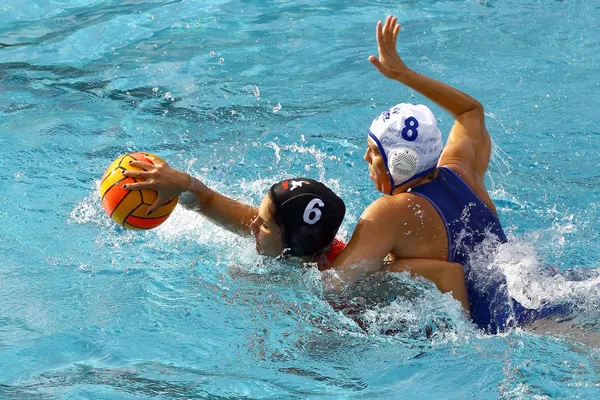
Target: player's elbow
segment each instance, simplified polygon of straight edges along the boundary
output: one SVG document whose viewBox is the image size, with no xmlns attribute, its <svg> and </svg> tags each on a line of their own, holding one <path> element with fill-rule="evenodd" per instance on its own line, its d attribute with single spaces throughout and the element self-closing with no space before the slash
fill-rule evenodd
<svg viewBox="0 0 600 400">
<path fill-rule="evenodd" d="M 483 104 L 478 101 L 474 99 L 473 110 L 474 111 L 479 114 L 483 115 L 484 113 L 484 108 Z"/>
<path fill-rule="evenodd" d="M 451 263 L 450 272 L 452 276 L 455 280 L 463 281 L 465 280 L 464 271 L 462 265 L 458 263 Z"/>
<path fill-rule="evenodd" d="M 484 125 L 485 118 L 485 114 L 483 105 L 478 101 L 473 99 L 473 101 L 466 110 L 456 117 L 456 121 L 465 127 L 480 127 Z"/>
<path fill-rule="evenodd" d="M 461 264 L 455 263 L 450 263 L 449 265 L 445 266 L 438 271 L 438 275 L 439 288 L 442 292 L 447 292 L 451 291 L 455 288 L 457 283 L 461 283 L 464 282 L 464 272 Z"/>
<path fill-rule="evenodd" d="M 472 99 L 472 103 L 470 104 L 468 108 L 461 116 L 462 117 L 468 117 L 471 119 L 483 119 L 485 115 L 485 113 L 483 105 L 478 101 L 474 99 Z"/>
<path fill-rule="evenodd" d="M 461 264 L 455 263 L 451 263 L 444 271 L 439 283 L 438 288 L 444 293 L 452 292 L 452 296 L 461 303 L 467 315 L 470 313 L 470 306 L 463 269 Z"/>
</svg>

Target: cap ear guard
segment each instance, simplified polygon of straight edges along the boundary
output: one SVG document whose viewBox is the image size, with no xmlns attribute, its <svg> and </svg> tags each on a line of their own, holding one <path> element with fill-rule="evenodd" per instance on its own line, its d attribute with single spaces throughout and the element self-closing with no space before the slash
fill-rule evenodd
<svg viewBox="0 0 600 400">
<path fill-rule="evenodd" d="M 316 226 L 307 224 L 302 226 L 286 235 L 289 239 L 290 254 L 298 256 L 310 256 L 318 253 L 328 245 L 333 239 L 329 235 L 329 234 L 319 227 L 314 227 Z"/>
<path fill-rule="evenodd" d="M 408 148 L 403 149 L 392 150 L 388 156 L 388 168 L 394 182 L 394 187 L 408 180 L 415 175 L 418 166 L 419 160 L 417 153 L 413 150 Z"/>
</svg>

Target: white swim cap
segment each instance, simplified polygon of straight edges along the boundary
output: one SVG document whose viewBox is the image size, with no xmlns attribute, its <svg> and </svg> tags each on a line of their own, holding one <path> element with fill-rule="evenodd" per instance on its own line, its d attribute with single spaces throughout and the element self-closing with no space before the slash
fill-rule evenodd
<svg viewBox="0 0 600 400">
<path fill-rule="evenodd" d="M 370 127 L 369 136 L 377 145 L 381 153 L 392 184 L 392 191 L 407 182 L 424 175 L 435 169 L 443 147 L 441 134 L 433 114 L 427 106 L 402 103 L 384 112 L 373 121 Z"/>
</svg>

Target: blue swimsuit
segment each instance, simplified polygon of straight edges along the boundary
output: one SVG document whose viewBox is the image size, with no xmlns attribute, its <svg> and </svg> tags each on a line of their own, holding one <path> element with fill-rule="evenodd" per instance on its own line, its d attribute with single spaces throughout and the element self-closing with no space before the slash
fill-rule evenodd
<svg viewBox="0 0 600 400">
<path fill-rule="evenodd" d="M 508 295 L 505 276 L 497 271 L 479 271 L 472 268 L 469 257 L 475 247 L 486 241 L 505 243 L 507 239 L 496 214 L 482 202 L 467 184 L 451 168 L 439 167 L 436 179 L 412 189 L 410 193 L 418 195 L 428 200 L 437 210 L 445 224 L 448 237 L 448 261 L 459 263 L 463 266 L 469 300 L 472 321 L 479 327 L 490 333 L 501 332 L 512 326 L 526 323 L 564 311 L 563 307 L 550 307 L 537 310 L 527 309 Z"/>
</svg>

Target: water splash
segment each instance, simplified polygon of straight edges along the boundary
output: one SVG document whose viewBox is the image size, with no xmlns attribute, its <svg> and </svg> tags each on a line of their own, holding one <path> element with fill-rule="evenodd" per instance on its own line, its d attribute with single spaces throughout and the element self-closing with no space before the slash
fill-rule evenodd
<svg viewBox="0 0 600 400">
<path fill-rule="evenodd" d="M 506 276 L 509 292 L 512 297 L 528 308 L 538 308 L 545 304 L 575 303 L 583 307 L 589 307 L 600 302 L 600 269 L 581 268 L 561 270 L 554 266 L 543 265 L 533 245 L 517 238 L 511 238 L 510 242 L 501 246 L 492 261 L 492 267 L 497 268 Z"/>
<path fill-rule="evenodd" d="M 84 199 L 76 204 L 70 213 L 67 222 L 71 224 L 84 224 L 91 223 L 101 227 L 108 227 L 114 224 L 114 223 L 106 214 L 102 208 L 100 200 L 100 186 L 101 180 L 94 181 L 93 191 Z"/>
</svg>

